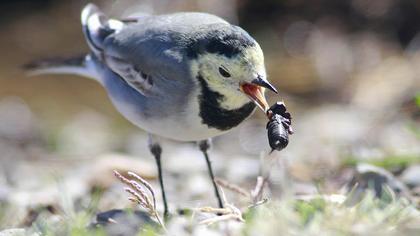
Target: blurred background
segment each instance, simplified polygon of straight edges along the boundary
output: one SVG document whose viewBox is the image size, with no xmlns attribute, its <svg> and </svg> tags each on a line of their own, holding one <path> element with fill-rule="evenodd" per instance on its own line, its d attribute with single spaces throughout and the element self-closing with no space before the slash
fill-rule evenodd
<svg viewBox="0 0 420 236">
<path fill-rule="evenodd" d="M 271 163 L 271 194 L 279 198 L 286 189 L 304 193 L 320 191 L 329 192 L 337 191 L 348 176 L 346 170 L 361 161 L 372 163 L 385 167 L 398 176 L 403 176 L 408 166 L 416 166 L 420 159 L 420 2 L 415 0 L 315 0 L 311 1 L 297 0 L 229 0 L 200 1 L 196 0 L 109 0 L 95 2 L 108 14 L 116 18 L 136 13 L 159 14 L 181 11 L 202 11 L 216 14 L 245 29 L 259 42 L 264 52 L 269 78 L 280 91 L 279 95 L 268 94 L 270 104 L 283 99 L 293 117 L 294 134 L 290 138 L 290 144 L 284 151 L 267 156 L 268 150 L 264 115 L 259 111 L 247 122 L 228 134 L 214 139 L 212 154 L 217 175 L 242 186 L 252 186 L 261 170 L 260 161 Z M 105 210 L 128 205 L 120 185 L 116 186 L 111 169 L 132 170 L 147 178 L 157 187 L 154 161 L 147 149 L 145 133 L 128 122 L 113 108 L 104 90 L 93 81 L 75 76 L 55 75 L 28 77 L 21 68 L 23 64 L 41 58 L 77 55 L 87 51 L 80 25 L 80 11 L 88 1 L 15 0 L 0 2 L 0 229 L 7 226 L 31 224 L 30 212 L 39 207 L 52 206 L 56 209 L 74 212 L 91 207 L 93 193 L 100 192 L 102 197 L 96 203 L 97 210 Z M 173 207 L 215 204 L 204 161 L 194 144 L 182 144 L 165 141 L 163 159 L 169 199 Z M 420 184 L 420 170 L 414 176 Z"/>
</svg>

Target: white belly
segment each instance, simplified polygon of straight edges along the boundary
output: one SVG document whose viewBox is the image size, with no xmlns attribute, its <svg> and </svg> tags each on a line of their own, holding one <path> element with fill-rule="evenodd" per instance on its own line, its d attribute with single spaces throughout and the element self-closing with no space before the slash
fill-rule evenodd
<svg viewBox="0 0 420 236">
<path fill-rule="evenodd" d="M 191 101 L 184 114 L 174 114 L 168 117 L 159 117 L 146 119 L 140 115 L 137 109 L 126 104 L 126 103 L 110 98 L 119 112 L 132 123 L 142 129 L 149 133 L 178 141 L 199 141 L 220 135 L 227 132 L 214 128 L 210 128 L 205 124 L 203 124 L 201 119 L 199 116 L 199 106 L 197 101 Z"/>
</svg>

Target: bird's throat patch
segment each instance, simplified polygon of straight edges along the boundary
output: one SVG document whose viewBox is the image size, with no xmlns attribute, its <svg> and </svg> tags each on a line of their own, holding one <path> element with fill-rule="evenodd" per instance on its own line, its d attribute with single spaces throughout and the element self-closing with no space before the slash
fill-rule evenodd
<svg viewBox="0 0 420 236">
<path fill-rule="evenodd" d="M 256 105 L 251 101 L 236 109 L 229 110 L 221 107 L 220 102 L 224 100 L 224 95 L 210 89 L 206 80 L 200 75 L 196 76 L 201 86 L 201 94 L 199 97 L 199 114 L 202 120 L 202 123 L 207 125 L 208 127 L 217 129 L 225 131 L 237 126 L 238 125 L 249 116 L 250 116 L 255 109 Z"/>
</svg>

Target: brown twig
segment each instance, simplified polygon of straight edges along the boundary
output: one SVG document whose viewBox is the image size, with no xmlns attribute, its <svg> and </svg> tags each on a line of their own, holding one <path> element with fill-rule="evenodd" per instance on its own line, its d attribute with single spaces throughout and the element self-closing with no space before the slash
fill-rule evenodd
<svg viewBox="0 0 420 236">
<path fill-rule="evenodd" d="M 216 182 L 219 186 L 229 190 L 247 198 L 250 198 L 251 196 L 249 192 L 241 187 L 232 183 L 229 183 L 228 181 L 218 178 L 215 179 Z"/>
<path fill-rule="evenodd" d="M 263 190 L 266 184 L 267 180 L 268 179 L 261 176 L 258 176 L 257 178 L 257 182 L 255 187 L 254 190 L 251 191 L 251 195 L 252 201 L 254 205 L 262 200 L 262 198 Z"/>
</svg>

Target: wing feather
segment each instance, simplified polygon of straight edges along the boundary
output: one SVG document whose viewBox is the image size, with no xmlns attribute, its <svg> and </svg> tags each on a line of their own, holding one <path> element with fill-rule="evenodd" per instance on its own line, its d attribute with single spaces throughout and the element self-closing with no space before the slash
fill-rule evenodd
<svg viewBox="0 0 420 236">
<path fill-rule="evenodd" d="M 160 90 L 154 87 L 164 86 L 165 81 L 169 80 L 175 83 L 187 83 L 190 75 L 186 54 L 188 45 L 191 41 L 191 30 L 195 27 L 202 27 L 206 24 L 213 24 L 218 23 L 229 24 L 221 18 L 209 14 L 201 13 L 179 13 L 167 15 L 155 16 L 143 16 L 133 21 L 119 21 L 108 18 L 94 6 L 88 5 L 82 14 L 82 21 L 86 38 L 92 50 L 107 66 L 124 80 L 132 87 L 141 93 L 146 96 L 155 93 Z"/>
</svg>

